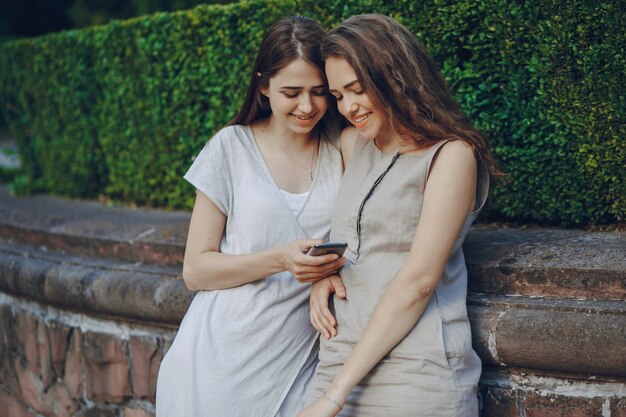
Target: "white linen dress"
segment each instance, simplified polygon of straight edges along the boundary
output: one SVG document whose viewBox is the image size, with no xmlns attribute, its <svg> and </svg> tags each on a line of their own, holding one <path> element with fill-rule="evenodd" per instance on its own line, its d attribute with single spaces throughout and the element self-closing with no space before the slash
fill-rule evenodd
<svg viewBox="0 0 626 417">
<path fill-rule="evenodd" d="M 289 272 L 282 272 L 254 282 L 230 289 L 197 292 L 183 320 L 173 343 L 161 363 L 157 384 L 156 417 L 254 417 L 295 416 L 304 406 L 303 395 L 312 377 L 317 355 L 317 333 L 310 324 L 308 304 L 310 285 L 298 283 Z M 295 216 L 271 175 L 249 127 L 236 125 L 224 128 L 209 141 L 185 176 L 188 181 L 205 194 L 226 214 L 227 220 L 219 251 L 228 254 L 243 254 L 261 251 L 302 238 L 326 238 L 330 228 L 330 216 L 342 173 L 342 164 L 336 137 L 320 141 L 318 163 L 310 192 L 300 211 Z"/>
</svg>

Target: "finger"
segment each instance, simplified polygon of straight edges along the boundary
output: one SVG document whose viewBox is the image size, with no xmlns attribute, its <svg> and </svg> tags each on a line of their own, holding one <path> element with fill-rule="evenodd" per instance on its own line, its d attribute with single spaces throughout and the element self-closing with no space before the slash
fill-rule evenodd
<svg viewBox="0 0 626 417">
<path fill-rule="evenodd" d="M 317 279 L 324 278 L 333 275 L 337 274 L 337 270 L 342 267 L 345 261 L 340 260 L 344 258 L 341 258 L 336 261 L 332 262 L 328 264 L 317 267 L 303 268 L 298 268 L 299 273 L 300 274 L 296 276 L 309 278 L 313 277 L 317 277 Z"/>
<path fill-rule="evenodd" d="M 327 292 L 319 294 L 315 297 L 312 298 L 311 304 L 314 305 L 314 310 L 317 318 L 324 326 L 327 331 L 334 336 L 336 333 L 336 321 L 329 308 L 329 299 L 331 292 L 327 290 Z"/>
<path fill-rule="evenodd" d="M 306 255 L 303 257 L 298 256 L 296 261 L 306 265 L 313 266 L 318 266 L 340 259 L 337 254 L 332 253 L 330 254 L 314 256 Z"/>
<path fill-rule="evenodd" d="M 320 304 L 317 308 L 320 313 L 319 313 L 323 318 L 326 327 L 335 329 L 334 328 L 336 325 L 336 321 L 330 310 L 328 306 L 327 299 L 325 304 Z"/>
<path fill-rule="evenodd" d="M 297 280 L 302 283 L 315 283 L 323 279 L 337 274 L 336 269 L 324 270 L 326 269 L 314 269 L 312 270 L 304 270 L 294 275 Z M 332 284 L 328 284 L 329 290 L 332 289 Z"/>
<path fill-rule="evenodd" d="M 322 275 L 316 272 L 317 273 L 312 273 L 295 276 L 296 280 L 301 283 L 304 284 L 313 284 L 326 277 L 326 275 Z"/>
<path fill-rule="evenodd" d="M 316 296 L 312 296 L 310 302 L 310 314 L 312 318 L 312 322 L 317 323 L 314 327 L 328 339 L 333 332 L 333 327 L 329 325 L 328 320 L 324 312 L 324 308 L 327 308 L 326 304 L 330 293 L 329 291 L 324 291 Z"/>
<path fill-rule="evenodd" d="M 312 315 L 312 323 L 314 328 L 327 339 L 331 338 L 330 337 L 330 333 L 319 319 L 319 315 L 315 312 L 313 312 Z"/>
<path fill-rule="evenodd" d="M 330 283 L 332 286 L 337 297 L 345 299 L 347 295 L 347 292 L 342 280 L 340 276 L 336 274 L 329 277 Z"/>
<path fill-rule="evenodd" d="M 298 244 L 302 252 L 304 253 L 308 252 L 309 249 L 314 246 L 314 245 L 323 243 L 323 241 L 319 239 L 302 239 L 298 241 Z"/>
<path fill-rule="evenodd" d="M 333 337 L 337 335 L 336 321 L 331 312 L 327 304 L 326 305 L 320 306 L 318 308 L 322 317 L 323 317 L 322 322 L 325 328 L 331 335 Z"/>
<path fill-rule="evenodd" d="M 331 273 L 336 273 L 336 271 L 342 267 L 347 261 L 345 258 L 340 258 L 326 265 L 320 266 L 320 268 L 323 268 L 324 274 L 328 275 Z"/>
<path fill-rule="evenodd" d="M 321 326 L 321 325 L 315 314 L 311 310 L 310 317 L 310 321 L 315 330 L 321 333 L 323 330 L 323 326 Z"/>
</svg>

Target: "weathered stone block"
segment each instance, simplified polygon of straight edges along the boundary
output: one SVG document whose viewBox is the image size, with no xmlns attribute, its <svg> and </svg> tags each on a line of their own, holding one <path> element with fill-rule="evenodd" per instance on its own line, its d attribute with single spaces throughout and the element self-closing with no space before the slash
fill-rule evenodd
<svg viewBox="0 0 626 417">
<path fill-rule="evenodd" d="M 50 349 L 47 331 L 46 330 L 46 324 L 40 319 L 37 323 L 37 354 L 39 362 L 39 366 L 41 373 L 41 377 L 45 391 L 49 387 L 52 381 L 52 371 Z"/>
<path fill-rule="evenodd" d="M 70 399 L 70 394 L 66 388 L 61 384 L 56 383 L 52 385 L 46 392 L 43 398 L 43 409 L 42 411 L 44 415 L 56 417 L 71 417 L 78 409 L 78 403 L 71 398 Z"/>
<path fill-rule="evenodd" d="M 481 416 L 484 417 L 516 417 L 520 415 L 516 400 L 517 398 L 517 394 L 514 390 L 506 388 L 490 387 L 486 387 L 481 390 L 482 396 L 482 404 L 483 406 Z"/>
<path fill-rule="evenodd" d="M 38 358 L 37 339 L 37 320 L 30 315 L 22 313 L 16 315 L 16 334 L 18 339 L 18 343 L 24 356 L 27 367 L 37 375 L 40 375 L 41 370 Z"/>
<path fill-rule="evenodd" d="M 64 365 L 63 378 L 64 383 L 71 397 L 75 399 L 78 399 L 82 397 L 82 386 L 83 378 L 82 374 L 83 364 L 82 351 L 81 347 L 82 337 L 80 330 L 75 328 L 71 329 L 70 338 Z"/>
<path fill-rule="evenodd" d="M 129 342 L 131 359 L 131 381 L 133 396 L 138 399 L 149 399 L 154 401 L 158 368 L 162 357 L 160 351 L 157 337 L 131 337 Z"/>
<path fill-rule="evenodd" d="M 537 310 L 516 308 L 508 310 L 499 320 L 495 337 L 497 353 L 501 361 L 509 365 L 547 370 L 598 373 L 605 375 L 623 375 L 626 371 L 626 357 L 623 353 L 623 347 L 626 343 L 626 333 L 623 328 L 624 316 L 604 311 L 569 311 L 557 308 L 559 302 L 553 302 L 554 308 L 548 309 L 537 303 Z M 572 364 L 576 364 L 576 369 L 572 369 Z"/>
<path fill-rule="evenodd" d="M 125 407 L 122 411 L 122 417 L 153 417 L 156 415 L 152 412 L 151 412 L 138 408 Z"/>
<path fill-rule="evenodd" d="M 50 352 L 52 369 L 55 377 L 62 378 L 64 374 L 65 357 L 71 328 L 58 323 L 50 322 L 47 327 L 48 338 L 50 342 Z"/>
<path fill-rule="evenodd" d="M 110 335 L 99 333 L 83 333 L 83 345 L 82 343 L 86 368 L 87 398 L 98 403 L 98 401 L 120 403 L 126 398 L 130 396 L 128 359 L 125 350 L 124 342 Z"/>
<path fill-rule="evenodd" d="M 19 360 L 15 360 L 15 371 L 18 380 L 21 396 L 25 403 L 37 411 L 42 411 L 43 398 L 42 397 L 44 387 L 40 378 L 30 369 L 22 367 Z"/>
<path fill-rule="evenodd" d="M 3 335 L 5 337 L 0 337 L 0 361 L 8 357 L 9 353 L 13 348 L 16 340 L 14 337 L 13 324 L 14 320 L 12 316 L 11 307 L 7 305 L 0 307 L 0 335 Z"/>
<path fill-rule="evenodd" d="M 29 412 L 26 406 L 10 395 L 5 393 L 0 392 L 0 416 L 13 417 L 34 417 L 36 414 Z"/>
<path fill-rule="evenodd" d="M 619 399 L 613 399 L 610 406 L 611 413 L 611 417 L 626 417 L 626 398 L 621 398 Z"/>
<path fill-rule="evenodd" d="M 117 417 L 117 413 L 115 409 L 97 406 L 94 407 L 89 409 L 84 413 L 84 417 Z"/>
<path fill-rule="evenodd" d="M 535 393 L 525 395 L 524 406 L 524 417 L 604 417 L 602 409 L 605 398 L 592 398 L 568 397 L 553 395 L 543 396 Z"/>
</svg>

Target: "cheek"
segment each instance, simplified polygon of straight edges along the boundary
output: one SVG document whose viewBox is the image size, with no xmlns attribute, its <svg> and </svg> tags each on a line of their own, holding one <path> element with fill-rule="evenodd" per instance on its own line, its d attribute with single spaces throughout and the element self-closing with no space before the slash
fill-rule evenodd
<svg viewBox="0 0 626 417">
<path fill-rule="evenodd" d="M 278 95 L 272 95 L 274 96 L 270 96 L 270 105 L 274 113 L 278 113 L 289 112 L 291 107 L 289 100 L 286 100 L 285 98 Z"/>
<path fill-rule="evenodd" d="M 325 96 L 314 96 L 313 95 L 312 100 L 315 104 L 315 105 L 320 112 L 323 113 L 327 110 L 328 106 L 328 102 Z"/>
</svg>

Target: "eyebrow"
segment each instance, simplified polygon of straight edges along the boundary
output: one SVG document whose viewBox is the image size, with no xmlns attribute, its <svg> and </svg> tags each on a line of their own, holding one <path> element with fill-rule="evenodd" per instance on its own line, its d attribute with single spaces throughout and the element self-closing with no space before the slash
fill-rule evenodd
<svg viewBox="0 0 626 417">
<path fill-rule="evenodd" d="M 303 88 L 305 87 L 297 86 L 283 86 L 279 88 L 281 89 L 298 90 L 304 89 Z M 320 88 L 324 88 L 324 85 L 319 85 L 311 87 L 313 89 Z"/>
<path fill-rule="evenodd" d="M 347 89 L 352 87 L 356 84 L 360 82 L 359 81 L 357 78 L 349 83 L 343 86 L 343 88 Z M 335 92 L 338 90 L 330 89 L 331 92 Z"/>
</svg>

